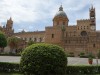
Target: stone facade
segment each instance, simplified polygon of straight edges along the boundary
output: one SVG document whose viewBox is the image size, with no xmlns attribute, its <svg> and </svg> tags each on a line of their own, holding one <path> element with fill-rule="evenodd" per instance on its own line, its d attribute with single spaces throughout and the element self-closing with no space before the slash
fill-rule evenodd
<svg viewBox="0 0 100 75">
<path fill-rule="evenodd" d="M 20 38 L 26 41 L 27 43 L 29 40 L 33 40 L 35 42 L 45 42 L 45 31 L 39 31 L 29 32 L 21 31 L 23 32 L 16 33 L 15 32 L 13 36 L 19 37 Z"/>
<path fill-rule="evenodd" d="M 62 5 L 59 9 L 59 10 L 55 16 L 54 15 L 53 22 L 53 26 L 51 27 L 46 27 L 45 36 L 45 42 L 59 45 L 63 47 L 67 53 L 74 52 L 76 56 L 77 55 L 81 52 L 87 53 L 87 54 L 91 52 L 95 54 L 96 55 L 98 51 L 98 50 L 100 47 L 100 34 L 97 30 L 96 32 L 96 23 L 95 12 L 95 8 L 92 6 L 89 10 L 90 17 L 89 19 L 77 20 L 77 25 L 70 25 L 68 24 L 69 20 L 66 14 L 63 10 L 63 9 Z"/>
<path fill-rule="evenodd" d="M 76 57 L 80 52 L 88 53 L 87 54 L 91 52 L 95 54 L 95 56 L 100 48 L 100 32 L 98 31 L 96 31 L 96 24 L 95 9 L 93 6 L 89 9 L 89 19 L 77 20 L 77 25 L 70 25 L 68 24 L 69 20 L 66 14 L 63 10 L 63 8 L 64 7 L 60 6 L 59 10 L 56 14 L 53 19 L 53 26 L 45 27 L 45 31 L 39 31 L 31 32 L 27 32 L 23 31 L 18 33 L 14 33 L 13 35 L 18 37 L 22 38 L 22 39 L 27 41 L 32 40 L 36 42 L 43 42 L 47 43 L 54 44 L 58 45 L 64 48 L 65 52 L 69 53 L 71 52 L 75 53 Z M 13 30 L 11 30 L 11 33 L 13 33 Z M 7 35 L 9 31 L 6 31 Z M 6 29 L 10 27 L 5 26 L 7 27 Z M 9 23 L 12 24 L 12 23 L 13 22 Z M 5 28 L 4 26 L 3 28 Z"/>
</svg>

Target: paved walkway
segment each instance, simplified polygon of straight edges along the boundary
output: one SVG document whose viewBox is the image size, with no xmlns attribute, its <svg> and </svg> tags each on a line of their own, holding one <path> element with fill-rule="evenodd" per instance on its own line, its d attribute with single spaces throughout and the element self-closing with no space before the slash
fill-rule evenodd
<svg viewBox="0 0 100 75">
<path fill-rule="evenodd" d="M 68 57 L 68 65 L 89 65 L 88 62 L 88 58 L 84 58 L 72 57 Z M 19 63 L 20 61 L 20 56 L 0 56 L 0 62 L 10 62 Z M 93 59 L 93 64 L 96 65 L 97 63 L 96 64 L 96 59 Z M 98 63 L 100 64 L 100 59 L 98 59 Z"/>
<path fill-rule="evenodd" d="M 73 57 L 75 58 L 71 57 L 68 57 L 68 65 L 89 65 L 88 60 L 88 58 L 83 58 Z M 96 59 L 93 59 L 93 65 L 97 65 Z M 100 59 L 98 59 L 98 64 L 100 64 Z"/>
<path fill-rule="evenodd" d="M 20 61 L 20 56 L 0 56 L 0 62 L 10 62 L 19 63 Z"/>
</svg>

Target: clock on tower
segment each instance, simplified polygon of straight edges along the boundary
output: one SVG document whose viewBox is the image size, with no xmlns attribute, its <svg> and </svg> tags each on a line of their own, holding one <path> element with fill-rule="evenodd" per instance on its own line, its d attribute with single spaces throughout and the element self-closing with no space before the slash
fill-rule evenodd
<svg viewBox="0 0 100 75">
<path fill-rule="evenodd" d="M 91 30 L 95 30 L 97 28 L 95 26 L 91 26 Z"/>
</svg>

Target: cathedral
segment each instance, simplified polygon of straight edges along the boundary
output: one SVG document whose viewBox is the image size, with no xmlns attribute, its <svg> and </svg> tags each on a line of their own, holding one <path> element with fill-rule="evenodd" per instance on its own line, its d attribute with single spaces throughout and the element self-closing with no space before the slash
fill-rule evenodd
<svg viewBox="0 0 100 75">
<path fill-rule="evenodd" d="M 4 31 L 8 36 L 16 36 L 21 38 L 27 42 L 30 40 L 33 40 L 35 42 L 42 42 L 58 45 L 64 48 L 65 52 L 70 53 L 72 52 L 76 55 L 74 56 L 78 56 L 79 53 L 84 52 L 85 54 L 92 53 L 96 55 L 97 55 L 98 52 L 100 48 L 100 32 L 98 31 L 96 31 L 96 25 L 95 8 L 92 6 L 89 10 L 89 19 L 87 19 L 77 20 L 77 25 L 69 25 L 69 20 L 66 13 L 64 11 L 62 6 L 62 4 L 59 8 L 58 12 L 55 15 L 53 19 L 53 25 L 51 26 L 45 27 L 45 31 L 38 31 L 30 32 L 26 32 L 23 30 L 22 32 L 14 33 L 14 30 L 12 28 L 13 22 L 11 18 L 7 21 L 6 27 L 4 26 L 5 27 L 0 27 L 0 30 Z"/>
</svg>

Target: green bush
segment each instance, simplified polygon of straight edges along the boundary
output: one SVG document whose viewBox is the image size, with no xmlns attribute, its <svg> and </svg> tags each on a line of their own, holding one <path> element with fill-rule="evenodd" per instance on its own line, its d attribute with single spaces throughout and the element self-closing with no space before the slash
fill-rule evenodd
<svg viewBox="0 0 100 75">
<path fill-rule="evenodd" d="M 75 56 L 73 52 L 70 52 L 68 55 L 68 57 L 74 57 Z"/>
<path fill-rule="evenodd" d="M 27 44 L 29 45 L 27 46 L 33 45 L 31 44 L 35 44 L 35 42 L 33 40 L 29 40 Z"/>
<path fill-rule="evenodd" d="M 100 74 L 100 66 L 67 66 L 67 68 L 66 73 L 69 74 L 78 74 L 76 75 L 81 74 Z"/>
<path fill-rule="evenodd" d="M 28 74 L 28 75 L 32 74 L 37 75 L 59 75 L 57 74 L 62 75 L 64 75 L 66 71 L 67 62 L 67 58 L 66 55 L 61 47 L 55 45 L 47 44 L 34 44 L 30 46 L 25 49 L 22 53 L 21 57 L 20 68 L 22 72 Z"/>
<path fill-rule="evenodd" d="M 87 58 L 88 56 L 83 52 L 82 51 L 79 55 L 80 58 Z"/>
<path fill-rule="evenodd" d="M 88 56 L 88 58 L 95 58 L 94 54 L 93 53 L 89 53 Z"/>
<path fill-rule="evenodd" d="M 77 66 L 67 66 L 66 69 L 66 75 L 83 75 L 86 74 L 84 75 L 89 74 L 87 75 L 94 74 L 100 74 L 100 65 L 96 66 L 90 66 L 81 65 Z M 21 72 L 19 70 L 19 64 L 15 63 L 9 63 L 5 62 L 7 63 L 3 62 L 0 62 L 0 71 L 0 75 L 3 75 L 1 73 L 7 73 L 10 75 L 12 74 L 9 74 L 10 73 L 16 73 L 20 74 Z M 29 75 L 28 73 L 27 75 Z M 4 75 L 5 75 L 6 74 L 4 74 Z M 41 74 L 40 73 L 40 75 L 41 75 Z M 53 73 L 53 75 L 54 75 L 54 74 Z M 58 75 L 58 74 L 57 73 L 57 75 Z"/>
<path fill-rule="evenodd" d="M 21 56 L 21 54 L 20 53 L 14 54 L 16 53 L 10 53 L 12 52 L 8 53 L 0 53 L 0 56 Z"/>
<path fill-rule="evenodd" d="M 4 62 L 0 62 L 0 73 L 3 72 L 19 72 L 19 64 L 17 63 L 12 63 Z"/>
</svg>

